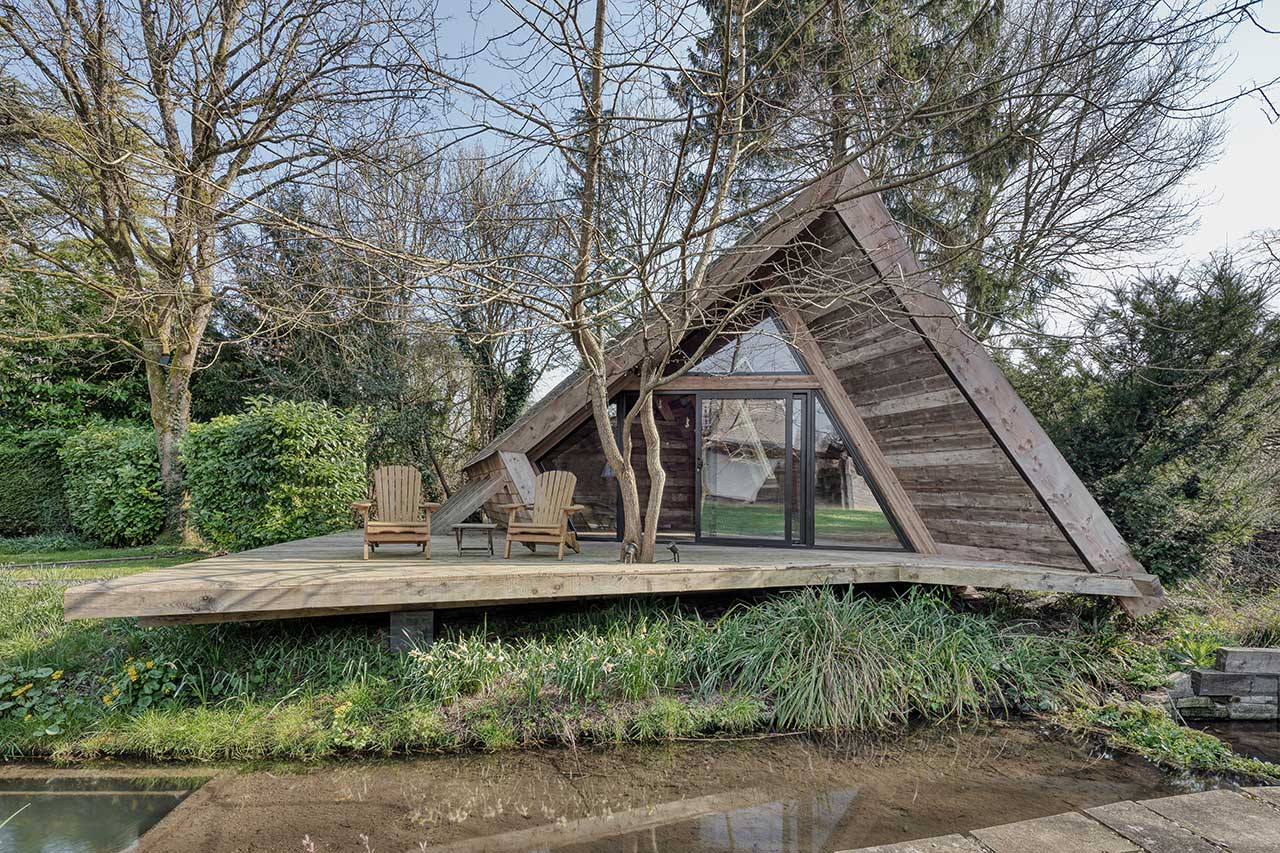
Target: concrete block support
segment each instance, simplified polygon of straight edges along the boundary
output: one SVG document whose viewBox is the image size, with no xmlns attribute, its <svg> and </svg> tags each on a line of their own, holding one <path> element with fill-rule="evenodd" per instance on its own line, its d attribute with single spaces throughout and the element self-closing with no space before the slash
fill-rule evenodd
<svg viewBox="0 0 1280 853">
<path fill-rule="evenodd" d="M 390 613 L 390 644 L 393 651 L 406 652 L 416 647 L 423 647 L 431 645 L 434 639 L 435 621 L 435 611 L 428 609 L 423 610 L 415 610 L 395 611 Z"/>
</svg>

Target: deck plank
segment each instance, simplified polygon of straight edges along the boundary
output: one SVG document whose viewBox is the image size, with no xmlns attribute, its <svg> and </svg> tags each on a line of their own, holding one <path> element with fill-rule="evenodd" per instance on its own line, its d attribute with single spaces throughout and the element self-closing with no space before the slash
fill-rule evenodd
<svg viewBox="0 0 1280 853">
<path fill-rule="evenodd" d="M 617 561 L 617 543 L 583 541 L 583 553 L 560 562 L 549 549 L 507 560 L 481 555 L 458 556 L 441 540 L 432 560 L 424 560 L 413 546 L 381 546 L 369 562 L 362 560 L 359 533 L 352 531 L 277 545 L 68 588 L 64 595 L 64 618 L 141 617 L 155 623 L 171 621 L 220 621 L 385 611 L 424 606 L 466 606 L 590 597 L 725 591 L 815 585 L 913 582 L 1027 590 L 1048 590 L 1124 596 L 1137 595 L 1134 578 L 904 552 L 849 551 L 690 545 L 681 547 L 682 562 L 623 565 Z"/>
</svg>

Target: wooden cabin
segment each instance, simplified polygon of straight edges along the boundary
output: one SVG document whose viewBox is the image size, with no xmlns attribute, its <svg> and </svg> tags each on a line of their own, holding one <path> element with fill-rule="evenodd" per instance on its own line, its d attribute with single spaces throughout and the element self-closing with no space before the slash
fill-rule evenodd
<svg viewBox="0 0 1280 853">
<path fill-rule="evenodd" d="M 858 195 L 866 175 L 853 165 L 806 188 L 763 229 L 716 261 L 702 297 L 711 306 L 750 292 L 753 306 L 732 329 L 694 329 L 680 345 L 687 370 L 663 383 L 653 402 L 667 483 L 659 516 L 660 541 L 675 543 L 683 560 L 619 565 L 619 493 L 588 406 L 585 375 L 570 375 L 464 466 L 467 481 L 432 517 L 436 542 L 428 562 L 411 546 L 383 546 L 371 560 L 362 560 L 358 532 L 343 532 L 67 588 L 63 605 L 66 619 L 135 616 L 145 624 L 257 620 L 390 611 L 393 638 L 430 637 L 434 609 L 601 597 L 778 588 L 806 585 L 909 583 L 1070 592 L 1117 597 L 1133 615 L 1151 611 L 1162 601 L 1160 583 L 1137 563 L 1121 536 L 1022 402 L 982 345 L 970 335 L 917 262 L 877 194 Z M 463 553 L 448 541 L 451 528 L 487 505 L 490 519 L 504 521 L 499 505 L 531 501 L 538 470 L 568 470 L 577 476 L 573 524 L 583 551 L 561 562 L 553 554 L 520 552 L 511 560 Z M 615 413 L 638 401 L 635 369 L 640 352 L 654 343 L 633 332 L 611 347 L 608 386 Z M 794 277 L 813 274 L 840 297 L 793 302 Z M 642 436 L 634 451 L 642 496 L 647 492 Z"/>
<path fill-rule="evenodd" d="M 978 560 L 993 564 L 992 586 L 999 586 L 998 564 L 1040 565 L 1066 571 L 1142 578 L 1143 599 L 1126 603 L 1135 612 L 1157 606 L 1162 593 L 983 347 L 965 328 L 933 279 L 923 271 L 877 194 L 856 195 L 866 176 L 856 164 L 802 192 L 769 226 L 719 260 L 710 287 L 724 293 L 743 286 L 794 292 L 794 282 L 778 286 L 777 275 L 840 275 L 844 297 L 820 308 L 795 308 L 781 295 L 701 354 L 682 376 L 661 387 L 653 400 L 667 480 L 657 535 L 663 540 L 805 549 L 886 550 Z M 581 538 L 621 539 L 618 484 L 604 457 L 586 394 L 586 376 L 580 372 L 567 378 L 464 466 L 470 482 L 485 484 L 490 506 L 523 499 L 534 471 L 572 470 L 578 477 L 576 501 L 587 508 L 572 520 Z M 618 344 L 609 382 L 614 411 L 633 406 L 638 345 L 624 337 Z M 633 453 L 642 499 L 647 489 L 644 441 L 637 428 Z M 801 245 L 821 263 L 798 266 L 778 261 Z"/>
</svg>

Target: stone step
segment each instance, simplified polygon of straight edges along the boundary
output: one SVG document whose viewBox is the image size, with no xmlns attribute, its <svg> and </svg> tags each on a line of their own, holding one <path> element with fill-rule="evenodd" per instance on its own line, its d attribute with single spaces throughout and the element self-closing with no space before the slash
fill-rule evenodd
<svg viewBox="0 0 1280 853">
<path fill-rule="evenodd" d="M 1280 675 L 1243 672 L 1228 672 L 1206 669 L 1194 669 L 1191 673 L 1191 681 L 1193 692 L 1198 696 L 1217 696 L 1224 697 L 1243 696 L 1276 697 L 1280 689 Z"/>
<path fill-rule="evenodd" d="M 1243 673 L 1280 674 L 1280 648 L 1236 647 L 1222 647 L 1217 650 L 1215 668 L 1224 672 Z"/>
</svg>

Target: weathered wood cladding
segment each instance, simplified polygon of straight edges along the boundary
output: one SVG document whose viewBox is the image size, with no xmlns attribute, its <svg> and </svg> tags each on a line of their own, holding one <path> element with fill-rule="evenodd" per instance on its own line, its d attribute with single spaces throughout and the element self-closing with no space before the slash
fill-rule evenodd
<svg viewBox="0 0 1280 853">
<path fill-rule="evenodd" d="M 855 162 L 805 188 L 762 232 L 730 249 L 718 262 L 701 304 L 732 300 L 736 289 L 764 287 L 786 275 L 789 287 L 771 294 L 774 309 L 800 346 L 811 371 L 798 387 L 820 390 L 871 472 L 906 541 L 918 552 L 981 561 L 989 565 L 1029 562 L 1065 569 L 1059 575 L 1106 580 L 1132 577 L 1131 592 L 1113 592 L 1132 615 L 1150 612 L 1163 599 L 1158 580 L 1145 573 L 1120 535 L 985 350 L 966 330 L 931 276 L 917 264 L 900 230 L 877 195 L 861 192 L 869 179 Z M 465 466 L 469 477 L 501 470 L 490 457 L 511 450 L 537 460 L 588 420 L 584 376 L 570 376 Z M 629 335 L 610 351 L 609 394 L 633 390 L 639 339 Z M 778 376 L 756 376 L 742 381 L 756 391 L 785 387 Z M 683 377 L 671 391 L 719 390 L 700 387 L 709 377 Z M 991 586 L 993 576 L 983 569 L 985 581 L 948 579 L 930 581 Z"/>
<path fill-rule="evenodd" d="M 553 448 L 533 462 L 541 471 L 560 470 L 573 472 L 578 479 L 573 502 L 586 508 L 580 513 L 575 513 L 571 520 L 577 532 L 607 533 L 616 531 L 617 483 L 608 468 L 594 418 L 587 418 Z"/>
<path fill-rule="evenodd" d="M 864 253 L 833 213 L 824 215 L 814 225 L 812 238 L 828 248 L 824 263 L 862 272 L 859 280 L 848 281 L 847 288 L 865 287 L 858 295 L 848 292 L 841 305 L 805 312 L 807 323 L 830 368 L 834 371 L 942 553 L 1041 563 L 1074 570 L 1088 570 L 1076 551 L 956 384 L 892 290 L 879 282 Z"/>
</svg>

